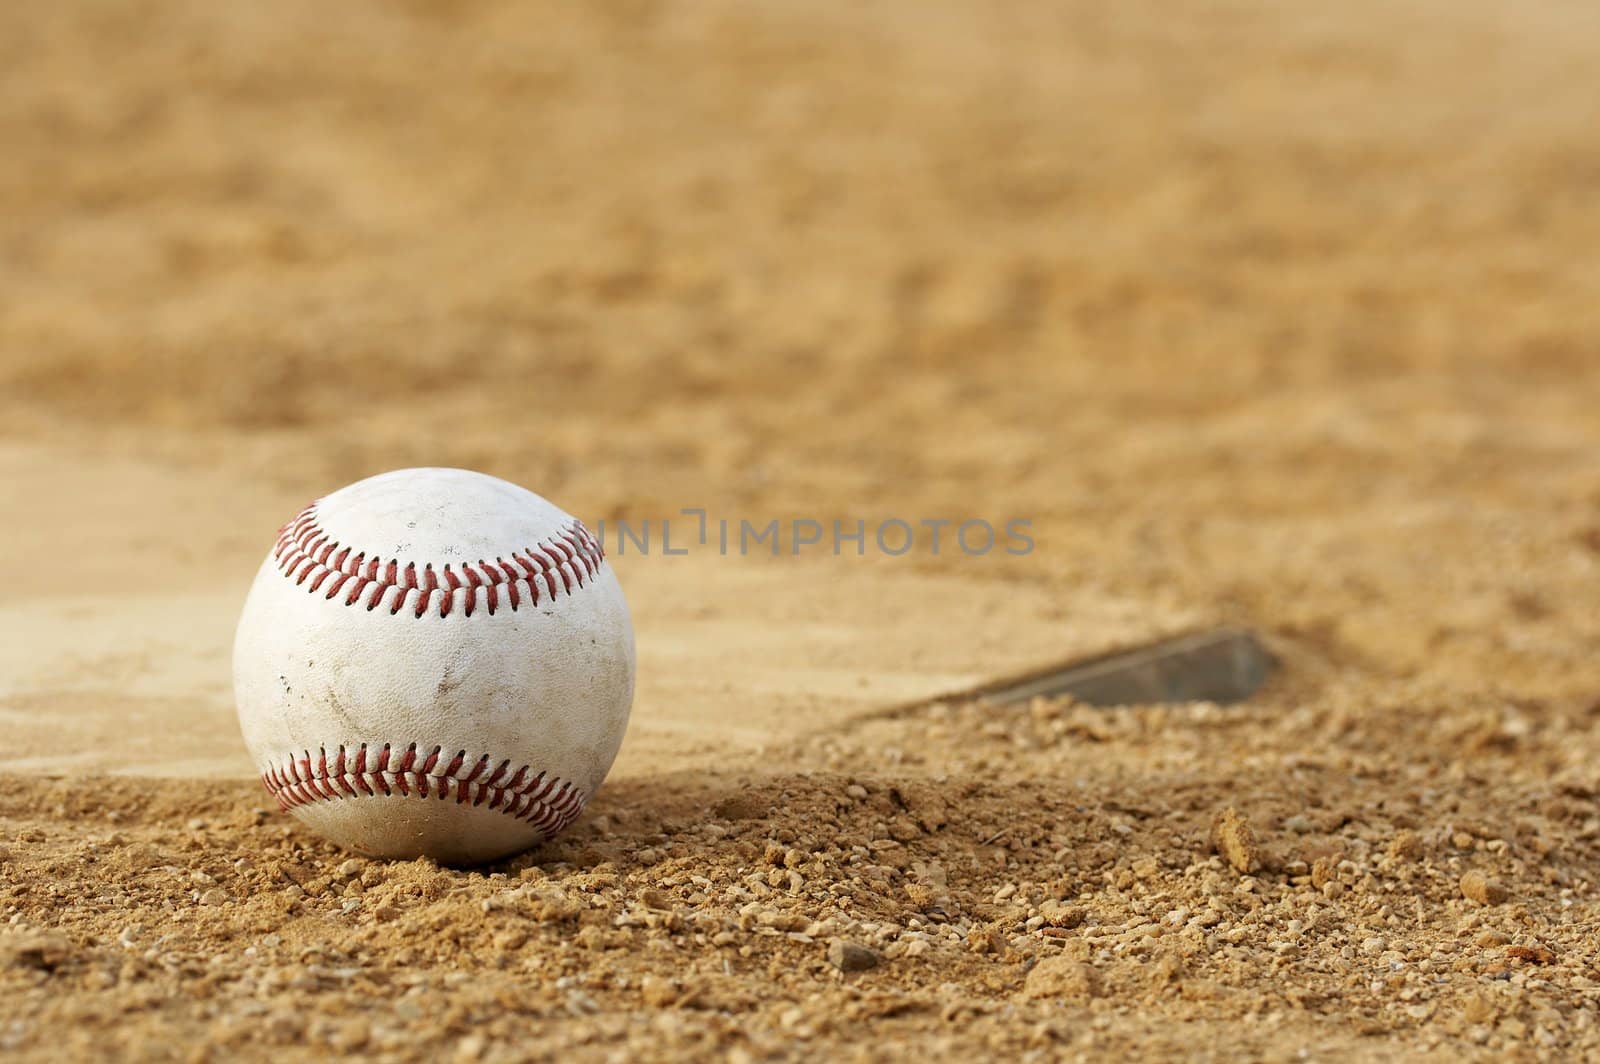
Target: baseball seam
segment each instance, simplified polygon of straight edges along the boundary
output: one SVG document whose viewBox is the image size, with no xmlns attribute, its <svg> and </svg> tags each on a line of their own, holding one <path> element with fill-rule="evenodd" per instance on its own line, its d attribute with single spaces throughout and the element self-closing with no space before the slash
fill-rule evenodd
<svg viewBox="0 0 1600 1064">
<path fill-rule="evenodd" d="M 442 746 L 423 753 L 415 743 L 403 745 L 363 743 L 351 750 L 341 743 L 331 758 L 326 747 L 289 755 L 281 765 L 271 765 L 261 774 L 262 783 L 284 811 L 317 802 L 397 796 L 446 801 L 497 811 L 536 828 L 546 840 L 564 829 L 582 813 L 588 798 L 578 786 L 523 765 L 513 771 L 509 759 L 495 765 L 488 753 L 469 763 L 464 749 L 445 762 Z"/>
<path fill-rule="evenodd" d="M 448 563 L 436 571 L 432 562 L 404 561 L 344 545 L 320 526 L 315 502 L 281 530 L 272 554 L 280 571 L 312 595 L 321 591 L 328 601 L 343 594 L 343 606 L 364 602 L 368 612 L 387 604 L 391 616 L 408 607 L 416 619 L 425 616 L 438 598 L 437 614 L 442 618 L 456 612 L 469 617 L 482 608 L 492 615 L 507 602 L 512 610 L 563 594 L 571 595 L 597 574 L 605 555 L 601 544 L 580 521 L 532 546 L 511 552 L 509 561 L 503 556 L 471 563 Z"/>
</svg>

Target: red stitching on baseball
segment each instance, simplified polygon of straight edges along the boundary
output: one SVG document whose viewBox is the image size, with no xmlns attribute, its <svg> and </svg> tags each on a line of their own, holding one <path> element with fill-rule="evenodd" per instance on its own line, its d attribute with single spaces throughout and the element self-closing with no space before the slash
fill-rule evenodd
<svg viewBox="0 0 1600 1064">
<path fill-rule="evenodd" d="M 456 612 L 456 597 L 461 596 L 460 612 L 468 618 L 481 608 L 493 615 L 506 602 L 514 612 L 526 602 L 537 607 L 542 598 L 574 594 L 598 573 L 605 554 L 602 545 L 582 523 L 574 519 L 566 529 L 536 544 L 514 550 L 506 557 L 459 564 L 459 574 L 451 563 L 442 566 L 442 578 L 430 562 L 422 563 L 420 577 L 417 562 L 359 552 L 332 539 L 319 523 L 314 502 L 281 530 L 272 553 L 279 570 L 301 588 L 347 606 L 363 604 L 368 611 L 386 603 L 392 616 L 408 606 L 416 619 L 433 610 L 443 619 Z"/>
<path fill-rule="evenodd" d="M 414 742 L 401 749 L 386 743 L 369 766 L 368 743 L 349 751 L 341 744 L 331 761 L 325 748 L 289 755 L 284 764 L 268 766 L 261 774 L 263 786 L 285 812 L 315 802 L 340 801 L 395 795 L 482 806 L 535 826 L 547 840 L 576 820 L 586 806 L 587 796 L 573 784 L 523 766 L 502 783 L 511 761 L 504 761 L 486 778 L 480 779 L 492 763 L 488 754 L 468 763 L 463 749 L 444 762 L 441 747 L 436 746 L 420 758 Z M 392 761 L 391 750 L 400 755 Z"/>
</svg>

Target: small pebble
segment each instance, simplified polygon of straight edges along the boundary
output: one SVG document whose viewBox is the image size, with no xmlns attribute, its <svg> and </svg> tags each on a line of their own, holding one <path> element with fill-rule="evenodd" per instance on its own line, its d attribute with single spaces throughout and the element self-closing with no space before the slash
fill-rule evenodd
<svg viewBox="0 0 1600 1064">
<path fill-rule="evenodd" d="M 1461 877 L 1460 888 L 1463 895 L 1469 899 L 1481 905 L 1497 905 L 1509 900 L 1509 892 L 1502 883 L 1478 871 L 1469 871 Z"/>
<path fill-rule="evenodd" d="M 1218 814 L 1212 825 L 1211 843 L 1213 847 L 1236 872 L 1247 874 L 1258 868 L 1261 862 L 1261 853 L 1253 832 L 1246 818 L 1230 807 Z"/>
<path fill-rule="evenodd" d="M 827 961 L 842 972 L 859 972 L 877 967 L 881 961 L 880 955 L 873 950 L 854 942 L 837 939 L 828 946 Z"/>
</svg>

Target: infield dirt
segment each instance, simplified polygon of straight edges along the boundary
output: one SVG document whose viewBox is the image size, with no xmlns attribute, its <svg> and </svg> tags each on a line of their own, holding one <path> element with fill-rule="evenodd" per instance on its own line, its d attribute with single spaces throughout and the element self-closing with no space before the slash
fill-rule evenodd
<svg viewBox="0 0 1600 1064">
<path fill-rule="evenodd" d="M 907 1057 L 1568 1058 L 1600 1055 L 1600 775 L 1600 278 L 1594 90 L 1600 17 L 1593 5 L 1462 3 L 989 4 L 174 4 L 131 1 L 0 8 L 0 722 L 0 1048 L 8 1057 L 514 1059 Z M 310 498 L 372 472 L 421 463 L 472 467 L 528 485 L 588 521 L 664 521 L 688 506 L 736 520 L 1031 520 L 1031 554 L 777 557 L 613 556 L 639 630 L 640 686 L 630 737 L 611 781 L 569 835 L 508 864 L 468 872 L 351 858 L 269 808 L 235 733 L 226 660 L 233 617 L 276 528 Z M 1094 709 L 1058 701 L 998 709 L 948 699 L 886 717 L 875 711 L 1044 663 L 1219 622 L 1255 627 L 1283 660 L 1268 688 L 1246 704 Z"/>
</svg>

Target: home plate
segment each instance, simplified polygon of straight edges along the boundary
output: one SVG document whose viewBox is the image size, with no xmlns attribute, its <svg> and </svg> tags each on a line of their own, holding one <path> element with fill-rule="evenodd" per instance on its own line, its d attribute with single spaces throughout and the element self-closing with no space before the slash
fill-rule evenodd
<svg viewBox="0 0 1600 1064">
<path fill-rule="evenodd" d="M 1115 652 L 994 682 L 970 692 L 969 696 L 1002 706 L 1036 698 L 1070 696 L 1089 705 L 1105 706 L 1205 701 L 1226 704 L 1244 701 L 1259 689 L 1271 673 L 1275 660 L 1252 631 L 1234 628 L 1219 628 L 1166 639 L 1130 650 Z"/>
</svg>

